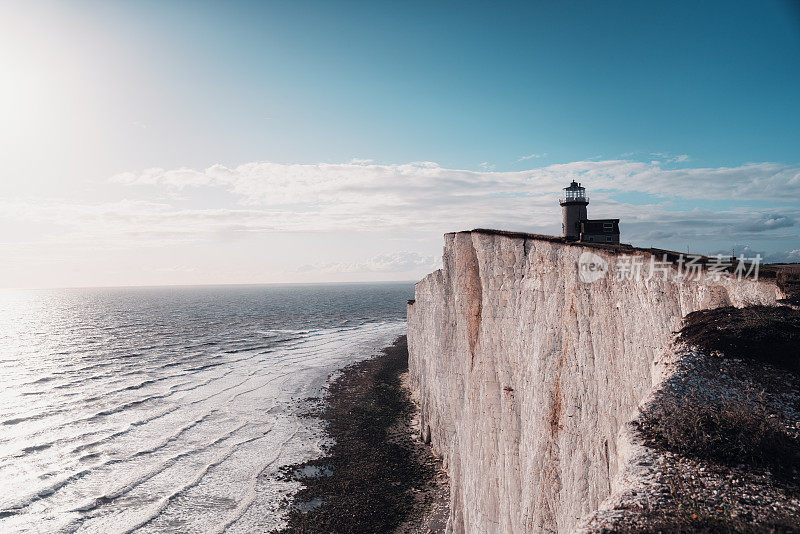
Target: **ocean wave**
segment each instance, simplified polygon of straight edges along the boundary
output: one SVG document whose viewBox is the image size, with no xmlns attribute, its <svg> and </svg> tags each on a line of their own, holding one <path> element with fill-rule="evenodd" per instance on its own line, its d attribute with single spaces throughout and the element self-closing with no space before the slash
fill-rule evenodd
<svg viewBox="0 0 800 534">
<path fill-rule="evenodd" d="M 276 322 L 275 316 L 231 307 L 227 316 L 216 301 L 203 308 L 169 308 L 168 312 L 148 303 L 147 312 L 125 321 L 123 315 L 106 313 L 102 298 L 86 312 L 97 316 L 77 326 L 69 323 L 77 312 L 61 313 L 59 322 L 26 334 L 29 346 L 15 339 L 15 357 L 3 362 L 16 393 L 0 406 L 0 474 L 5 486 L 0 502 L 0 532 L 34 530 L 41 527 L 53 532 L 96 531 L 168 530 L 169 519 L 195 513 L 189 519 L 216 531 L 251 523 L 254 504 L 279 495 L 256 486 L 272 482 L 260 475 L 292 459 L 316 453 L 319 439 L 317 422 L 298 416 L 303 410 L 300 399 L 318 396 L 328 375 L 336 368 L 374 353 L 402 331 L 402 321 L 364 322 L 359 314 L 346 320 L 300 316 L 294 324 Z M 226 502 L 224 513 L 190 507 L 201 493 Z"/>
</svg>

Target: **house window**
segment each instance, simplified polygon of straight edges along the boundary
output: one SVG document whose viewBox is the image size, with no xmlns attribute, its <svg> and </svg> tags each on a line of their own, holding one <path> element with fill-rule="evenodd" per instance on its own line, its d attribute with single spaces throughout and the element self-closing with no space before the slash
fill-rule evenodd
<svg viewBox="0 0 800 534">
<path fill-rule="evenodd" d="M 606 236 L 606 241 L 609 242 L 613 242 L 613 237 L 611 236 Z"/>
<path fill-rule="evenodd" d="M 608 222 L 604 222 L 606 223 L 603 223 L 603 229 L 605 232 L 609 232 L 613 231 L 613 223 Z"/>
</svg>

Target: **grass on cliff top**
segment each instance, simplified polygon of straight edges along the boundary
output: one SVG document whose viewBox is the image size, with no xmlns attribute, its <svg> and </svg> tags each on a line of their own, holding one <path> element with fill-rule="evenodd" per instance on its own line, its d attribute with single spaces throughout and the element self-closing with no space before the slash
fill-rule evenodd
<svg viewBox="0 0 800 534">
<path fill-rule="evenodd" d="M 787 296 L 784 302 L 799 305 L 800 305 L 800 264 L 793 264 L 791 265 L 776 266 L 776 279 L 778 286 Z"/>
<path fill-rule="evenodd" d="M 800 482 L 800 441 L 786 432 L 777 419 L 773 416 L 759 402 L 745 402 L 733 399 L 721 399 L 711 402 L 694 390 L 682 395 L 667 392 L 642 413 L 639 427 L 649 445 L 683 455 L 697 458 L 728 466 L 740 466 L 769 469 L 777 479 L 795 483 Z"/>
<path fill-rule="evenodd" d="M 796 437 L 788 435 L 778 420 L 767 411 L 762 396 L 777 393 L 786 386 L 766 378 L 762 364 L 766 363 L 799 374 L 800 370 L 800 311 L 788 307 L 753 306 L 739 309 L 728 307 L 700 311 L 688 315 L 678 340 L 699 347 L 710 359 L 717 350 L 727 358 L 744 360 L 752 371 L 747 373 L 754 382 L 746 392 L 749 400 L 721 397 L 711 402 L 697 391 L 685 391 L 680 395 L 673 391 L 662 391 L 658 400 L 642 413 L 641 428 L 653 445 L 681 454 L 731 466 L 741 464 L 757 468 L 769 468 L 779 479 L 798 481 L 800 466 L 800 442 Z M 710 362 L 696 370 L 713 376 L 716 368 Z"/>
<path fill-rule="evenodd" d="M 700 311 L 689 314 L 686 318 L 685 325 L 679 334 L 679 340 L 698 347 L 709 354 L 720 350 L 726 357 L 768 363 L 789 370 L 795 373 L 800 373 L 800 311 L 787 307 L 752 306 L 744 308 L 726 307 Z"/>
<path fill-rule="evenodd" d="M 727 358 L 743 360 L 741 364 L 726 367 L 727 378 L 741 378 L 741 395 L 712 394 L 685 386 L 683 379 L 657 393 L 657 398 L 642 413 L 637 425 L 647 444 L 652 447 L 726 467 L 758 472 L 769 470 L 776 481 L 795 495 L 800 481 L 800 438 L 785 427 L 769 400 L 789 388 L 796 388 L 800 369 L 800 311 L 787 307 L 752 306 L 740 309 L 730 307 L 699 311 L 687 316 L 684 327 L 679 334 L 679 340 L 698 347 L 706 356 L 693 371 L 707 377 L 713 384 L 723 370 L 716 352 L 720 352 Z M 679 513 L 663 515 L 658 509 L 634 526 L 623 526 L 613 531 L 624 533 L 637 532 L 658 533 L 701 532 L 705 533 L 800 532 L 798 519 L 775 516 L 757 524 L 746 518 L 720 518 L 697 504 Z M 793 372 L 783 373 L 764 363 Z"/>
<path fill-rule="evenodd" d="M 677 514 L 666 516 L 656 511 L 649 514 L 643 512 L 637 522 L 629 525 L 623 524 L 607 531 L 608 533 L 621 534 L 684 534 L 688 533 L 699 534 L 792 534 L 800 532 L 796 523 L 789 520 L 770 521 L 756 524 L 746 519 L 736 518 L 722 518 L 709 514 Z"/>
</svg>

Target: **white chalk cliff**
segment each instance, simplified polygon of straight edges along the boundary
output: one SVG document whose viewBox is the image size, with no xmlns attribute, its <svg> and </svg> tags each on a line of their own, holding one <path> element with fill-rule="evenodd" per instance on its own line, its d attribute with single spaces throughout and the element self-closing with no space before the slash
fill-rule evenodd
<svg viewBox="0 0 800 534">
<path fill-rule="evenodd" d="M 657 362 L 667 351 L 684 315 L 700 309 L 729 305 L 772 304 L 783 295 L 772 280 L 703 279 L 680 282 L 671 279 L 617 280 L 615 264 L 620 254 L 636 254 L 647 264 L 651 255 L 644 251 L 564 243 L 559 240 L 521 234 L 475 231 L 445 235 L 444 266 L 416 284 L 415 301 L 408 306 L 408 335 L 411 383 L 420 399 L 423 435 L 443 458 L 451 480 L 451 514 L 448 529 L 453 532 L 570 532 L 598 508 L 615 487 L 617 474 L 625 469 L 620 432 L 658 380 Z M 577 268 L 580 255 L 588 251 L 602 257 L 610 268 L 606 276 L 592 283 L 581 282 Z"/>
</svg>

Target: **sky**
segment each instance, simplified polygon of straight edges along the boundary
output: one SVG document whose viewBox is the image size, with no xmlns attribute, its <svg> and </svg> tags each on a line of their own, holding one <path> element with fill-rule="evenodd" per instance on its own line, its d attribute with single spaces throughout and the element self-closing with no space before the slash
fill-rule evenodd
<svg viewBox="0 0 800 534">
<path fill-rule="evenodd" d="M 588 187 L 590 218 L 620 217 L 623 242 L 702 253 L 760 253 L 769 261 L 800 261 L 800 4 L 793 0 L 640 2 L 391 2 L 15 1 L 0 2 L 0 287 L 36 287 L 415 280 L 441 265 L 442 234 L 477 227 L 560 234 L 559 191 L 574 178 Z"/>
</svg>

